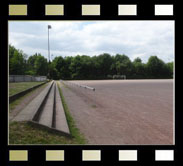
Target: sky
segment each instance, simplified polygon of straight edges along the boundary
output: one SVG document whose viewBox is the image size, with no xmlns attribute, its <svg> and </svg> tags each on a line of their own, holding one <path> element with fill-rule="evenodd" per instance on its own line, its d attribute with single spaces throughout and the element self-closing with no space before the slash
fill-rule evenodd
<svg viewBox="0 0 183 166">
<path fill-rule="evenodd" d="M 124 54 L 128 56 L 132 61 L 138 57 L 142 59 L 142 61 L 146 63 L 149 57 L 155 55 L 164 61 L 169 62 L 174 60 L 174 21 L 9 21 L 9 44 L 10 44 L 21 50 L 29 56 L 30 56 L 36 53 L 40 53 L 48 59 L 48 25 L 51 25 L 53 27 L 49 30 L 50 34 L 50 53 L 52 59 L 57 56 L 66 56 L 87 55 L 92 56 L 101 54 L 105 53 L 109 53 L 112 55 L 120 54 Z"/>
</svg>

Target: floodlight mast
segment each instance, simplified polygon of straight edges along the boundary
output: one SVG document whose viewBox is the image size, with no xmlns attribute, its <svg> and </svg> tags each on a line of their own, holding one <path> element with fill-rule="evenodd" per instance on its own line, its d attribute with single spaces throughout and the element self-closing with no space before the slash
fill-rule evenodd
<svg viewBox="0 0 183 166">
<path fill-rule="evenodd" d="M 51 25 L 48 25 L 48 77 L 50 80 L 50 71 L 49 67 L 50 63 L 50 50 L 49 37 L 49 29 L 51 29 Z"/>
<path fill-rule="evenodd" d="M 50 64 L 50 49 L 49 36 L 49 29 L 53 28 L 50 26 L 52 25 L 48 25 L 48 60 Z"/>
</svg>

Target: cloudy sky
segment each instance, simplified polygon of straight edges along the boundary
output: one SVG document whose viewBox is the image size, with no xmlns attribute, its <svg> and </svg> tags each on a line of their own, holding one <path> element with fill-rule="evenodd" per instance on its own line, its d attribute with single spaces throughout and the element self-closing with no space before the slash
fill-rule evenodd
<svg viewBox="0 0 183 166">
<path fill-rule="evenodd" d="M 25 21 L 21 22 L 17 21 L 10 21 L 9 24 L 9 43 L 17 48 L 22 50 L 29 56 L 35 53 L 40 53 L 47 58 L 48 56 L 48 32 L 47 25 L 51 25 L 53 27 L 50 31 L 50 45 L 52 58 L 59 56 L 66 56 L 87 55 L 91 56 L 98 55 L 104 53 L 110 53 L 111 55 L 120 54 L 126 54 L 132 60 L 137 57 L 139 57 L 144 61 L 142 62 L 147 62 L 148 56 L 156 55 L 160 58 L 166 62 L 174 60 L 174 21 L 29 21 Z"/>
</svg>

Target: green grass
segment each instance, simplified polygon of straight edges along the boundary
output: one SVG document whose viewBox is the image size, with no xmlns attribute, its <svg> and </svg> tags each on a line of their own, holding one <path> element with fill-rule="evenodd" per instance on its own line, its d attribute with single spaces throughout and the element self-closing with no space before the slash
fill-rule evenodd
<svg viewBox="0 0 183 166">
<path fill-rule="evenodd" d="M 51 131 L 44 128 L 39 127 L 27 122 L 10 122 L 9 125 L 9 144 L 55 144 L 86 144 L 87 142 L 83 135 L 81 134 L 79 130 L 76 126 L 74 120 L 71 115 L 63 95 L 62 94 L 61 88 L 58 86 L 61 98 L 65 112 L 69 127 L 71 134 L 72 137 L 71 138 L 63 136 L 57 133 Z"/>
<path fill-rule="evenodd" d="M 30 95 L 31 92 L 21 97 L 9 104 L 9 112 L 12 112 L 13 109 L 15 109 L 15 107 L 21 103 L 24 98 L 25 97 L 29 95 Z"/>
<path fill-rule="evenodd" d="M 76 139 L 79 144 L 86 144 L 87 141 L 86 140 L 82 134 L 81 134 L 79 130 L 76 126 L 75 122 L 71 115 L 68 107 L 64 97 L 62 93 L 62 91 L 59 85 L 58 84 L 59 83 L 57 83 L 60 94 L 62 102 L 66 116 L 70 131 L 72 136 Z"/>
<path fill-rule="evenodd" d="M 30 88 L 32 87 L 40 84 L 44 82 L 19 82 L 17 83 L 9 83 L 9 96 L 13 95 L 20 92 Z"/>
<path fill-rule="evenodd" d="M 35 127 L 33 124 L 25 122 L 10 122 L 9 127 L 9 144 L 70 144 L 77 143 L 76 141 L 70 138 L 65 137 L 60 135 L 53 132 L 47 131 L 49 130 L 38 128 L 40 127 Z"/>
<path fill-rule="evenodd" d="M 63 82 L 62 83 L 65 88 L 72 90 L 71 89 L 71 88 Z"/>
</svg>

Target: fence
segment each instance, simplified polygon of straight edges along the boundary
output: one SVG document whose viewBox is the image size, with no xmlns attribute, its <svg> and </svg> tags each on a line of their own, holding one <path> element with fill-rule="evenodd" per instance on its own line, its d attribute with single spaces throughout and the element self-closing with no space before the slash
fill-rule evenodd
<svg viewBox="0 0 183 166">
<path fill-rule="evenodd" d="M 22 75 L 9 75 L 9 82 L 37 82 L 46 81 L 47 79 L 47 77 L 45 76 L 36 76 Z"/>
</svg>

